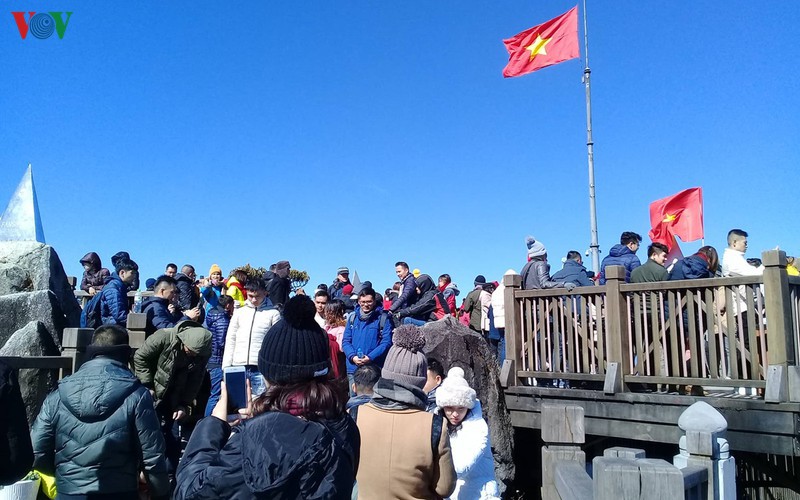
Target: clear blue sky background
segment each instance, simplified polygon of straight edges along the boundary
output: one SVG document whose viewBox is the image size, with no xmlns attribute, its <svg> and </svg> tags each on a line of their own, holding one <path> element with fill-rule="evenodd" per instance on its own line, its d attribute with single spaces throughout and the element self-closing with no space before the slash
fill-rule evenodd
<svg viewBox="0 0 800 500">
<path fill-rule="evenodd" d="M 242 2 L 178 1 L 2 0 L 0 8 L 0 205 L 10 196 L 29 162 L 33 164 L 46 239 L 57 249 L 69 273 L 80 275 L 79 257 L 93 249 L 105 259 L 124 248 L 139 262 L 143 278 L 159 274 L 167 261 L 194 263 L 202 275 L 214 261 L 227 270 L 245 262 L 264 266 L 284 258 L 310 273 L 312 284 L 332 281 L 337 267 L 345 264 L 383 289 L 393 281 L 393 262 L 403 260 L 435 276 L 446 271 L 466 290 L 477 273 L 497 280 L 507 268 L 520 269 L 525 261 L 524 236 L 531 233 L 548 246 L 553 272 L 568 249 L 584 250 L 590 245 L 582 60 L 573 60 L 518 79 L 501 78 L 507 58 L 502 39 L 561 14 L 576 4 L 568 1 Z M 800 254 L 800 235 L 796 229 L 800 91 L 796 75 L 797 27 L 800 23 L 800 3 L 770 1 L 640 2 L 589 2 L 589 19 L 600 245 L 604 256 L 625 229 L 647 235 L 649 202 L 696 185 L 704 188 L 706 243 L 722 248 L 727 230 L 739 226 L 751 232 L 751 254 L 779 245 L 790 254 Z M 74 11 L 64 38 L 21 40 L 10 11 Z M 682 245 L 686 254 L 700 247 L 697 242 Z"/>
</svg>

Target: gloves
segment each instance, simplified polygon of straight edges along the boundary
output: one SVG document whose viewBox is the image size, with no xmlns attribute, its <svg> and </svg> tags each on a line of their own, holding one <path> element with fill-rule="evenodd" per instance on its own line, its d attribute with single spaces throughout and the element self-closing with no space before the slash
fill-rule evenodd
<svg viewBox="0 0 800 500">
<path fill-rule="evenodd" d="M 565 282 L 564 284 L 564 288 L 569 292 L 570 292 L 577 287 L 576 286 L 574 283 L 570 282 Z"/>
</svg>

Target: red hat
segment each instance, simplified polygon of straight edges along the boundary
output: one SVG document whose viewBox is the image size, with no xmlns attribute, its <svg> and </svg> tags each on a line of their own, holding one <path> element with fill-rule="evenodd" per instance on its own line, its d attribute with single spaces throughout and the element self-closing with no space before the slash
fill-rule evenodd
<svg viewBox="0 0 800 500">
<path fill-rule="evenodd" d="M 353 290 L 353 285 L 351 284 L 346 284 L 342 289 L 344 295 L 348 296 L 352 294 Z"/>
</svg>

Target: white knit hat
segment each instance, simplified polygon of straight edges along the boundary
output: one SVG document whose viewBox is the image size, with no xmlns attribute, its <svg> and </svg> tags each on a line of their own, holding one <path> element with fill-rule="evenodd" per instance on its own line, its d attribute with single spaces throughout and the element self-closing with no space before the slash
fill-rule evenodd
<svg viewBox="0 0 800 500">
<path fill-rule="evenodd" d="M 470 387 L 464 377 L 464 372 L 462 368 L 458 367 L 453 367 L 448 371 L 447 376 L 436 392 L 436 403 L 439 408 L 443 408 L 449 406 L 456 406 L 465 407 L 469 409 L 473 408 L 477 399 L 476 391 Z"/>
</svg>

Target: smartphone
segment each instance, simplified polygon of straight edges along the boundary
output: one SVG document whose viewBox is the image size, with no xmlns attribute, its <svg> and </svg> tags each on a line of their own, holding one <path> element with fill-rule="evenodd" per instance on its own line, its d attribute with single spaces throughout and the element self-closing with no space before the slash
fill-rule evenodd
<svg viewBox="0 0 800 500">
<path fill-rule="evenodd" d="M 228 397 L 229 406 L 238 409 L 247 408 L 246 379 L 246 370 L 244 366 L 230 366 L 223 369 L 225 383 Z"/>
</svg>

